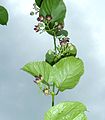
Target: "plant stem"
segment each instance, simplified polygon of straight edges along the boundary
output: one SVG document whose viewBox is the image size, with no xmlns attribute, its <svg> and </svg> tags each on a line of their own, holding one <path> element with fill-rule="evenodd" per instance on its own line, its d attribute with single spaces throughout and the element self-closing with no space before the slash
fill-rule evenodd
<svg viewBox="0 0 105 120">
<path fill-rule="evenodd" d="M 55 84 L 53 82 L 53 88 L 52 99 L 52 106 L 54 106 L 55 95 L 54 91 L 55 93 Z"/>
<path fill-rule="evenodd" d="M 53 81 L 53 88 L 52 92 L 53 90 L 52 99 L 52 106 L 54 106 L 55 94 L 55 85 Z M 57 52 L 56 47 L 56 41 L 55 32 L 53 37 L 54 41 L 54 46 L 55 54 Z"/>
<path fill-rule="evenodd" d="M 58 95 L 59 91 L 59 88 L 58 90 L 55 95 Z"/>
<path fill-rule="evenodd" d="M 53 36 L 54 42 L 54 46 L 55 54 L 57 52 L 56 47 L 56 39 L 55 35 Z"/>
</svg>

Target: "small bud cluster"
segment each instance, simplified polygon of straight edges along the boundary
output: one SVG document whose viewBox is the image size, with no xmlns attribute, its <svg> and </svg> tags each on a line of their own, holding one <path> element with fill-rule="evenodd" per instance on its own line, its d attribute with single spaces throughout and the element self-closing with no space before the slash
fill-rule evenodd
<svg viewBox="0 0 105 120">
<path fill-rule="evenodd" d="M 48 96 L 49 94 L 50 96 L 50 89 L 49 84 L 43 79 L 42 75 L 38 75 L 40 76 L 35 76 L 34 84 L 35 82 L 39 87 L 41 90 L 42 92 L 43 90 L 44 95 Z M 46 88 L 46 83 L 47 83 L 47 87 Z"/>
<path fill-rule="evenodd" d="M 41 83 L 43 80 L 43 79 L 42 75 L 38 75 L 40 76 L 35 76 L 35 78 L 34 82 L 37 84 Z"/>
<path fill-rule="evenodd" d="M 60 38 L 59 41 L 61 46 L 66 45 L 69 43 L 69 38 L 67 37 L 65 37 L 61 40 Z"/>
<path fill-rule="evenodd" d="M 42 22 L 43 22 L 44 18 L 43 16 L 39 16 L 37 19 L 37 21 Z"/>
<path fill-rule="evenodd" d="M 38 17 L 37 20 L 39 22 L 37 26 L 36 24 L 34 30 L 37 32 L 42 31 L 43 32 L 44 31 L 46 26 L 45 23 L 46 21 L 49 22 L 51 21 L 52 17 L 49 15 L 45 17 L 41 16 Z"/>
<path fill-rule="evenodd" d="M 46 22 L 51 21 L 52 17 L 49 15 L 48 15 L 45 17 L 44 17 L 40 15 L 37 19 L 37 21 L 42 22 L 48 21 Z"/>
<path fill-rule="evenodd" d="M 47 21 L 51 21 L 52 17 L 49 15 L 47 15 L 46 18 Z"/>
<path fill-rule="evenodd" d="M 48 96 L 49 94 L 50 96 L 50 90 L 47 88 L 46 87 L 43 91 L 44 95 Z"/>
<path fill-rule="evenodd" d="M 30 14 L 32 17 L 34 14 L 38 14 L 39 13 L 39 9 L 37 5 L 36 4 L 35 2 L 33 5 L 33 10 L 34 8 L 35 12 L 31 11 Z"/>
<path fill-rule="evenodd" d="M 41 31 L 40 30 L 40 29 L 39 25 L 35 25 L 34 31 L 35 30 L 37 32 Z"/>
<path fill-rule="evenodd" d="M 39 24 L 34 26 L 36 27 L 33 29 L 37 32 L 42 31 L 45 29 L 45 24 L 43 23 L 37 23 Z"/>
<path fill-rule="evenodd" d="M 36 33 L 37 32 L 43 33 L 44 31 L 48 31 L 49 30 L 50 31 L 51 29 L 52 33 L 56 31 L 54 30 L 58 31 L 62 30 L 64 28 L 64 24 L 62 23 L 55 22 L 55 25 L 54 23 L 53 28 L 50 28 L 50 25 L 49 25 L 52 19 L 52 16 L 51 15 L 47 15 L 45 16 L 39 15 L 39 17 L 37 19 L 38 23 L 39 21 L 38 25 L 35 25 L 34 29 Z M 35 12 L 31 11 L 30 14 L 30 15 L 34 16 L 32 15 L 39 13 L 40 8 L 36 5 L 36 3 L 33 4 L 33 10 L 34 8 Z M 40 27 L 39 23 L 40 24 L 42 24 L 43 22 L 43 27 Z"/>
<path fill-rule="evenodd" d="M 57 28 L 59 29 L 57 30 L 62 30 L 64 28 L 64 24 L 58 24 Z"/>
<path fill-rule="evenodd" d="M 38 20 L 39 24 L 42 24 L 43 22 L 44 27 L 42 28 L 41 29 L 39 25 L 35 25 L 34 31 L 35 30 L 36 32 L 43 31 L 47 31 L 44 29 L 49 28 L 49 24 L 51 21 L 52 20 L 52 16 L 50 15 L 48 15 L 45 17 L 41 15 L 37 18 L 37 22 Z M 64 24 L 63 24 L 56 22 L 55 21 L 55 25 L 54 23 L 53 29 L 56 29 L 58 31 L 62 30 L 64 28 Z"/>
<path fill-rule="evenodd" d="M 61 40 L 59 40 L 60 42 L 60 46 L 57 47 L 58 50 L 60 55 L 61 55 L 62 59 L 64 57 L 72 56 L 76 56 L 77 52 L 77 50 L 75 46 L 71 43 L 69 43 L 69 39 L 70 38 L 66 37 Z"/>
<path fill-rule="evenodd" d="M 77 50 L 75 46 L 71 43 L 69 42 L 69 38 L 65 36 L 60 36 L 59 38 L 58 36 L 59 42 L 60 46 L 59 44 L 57 48 L 57 53 L 52 52 L 54 51 L 49 50 L 46 54 L 46 62 L 47 62 L 51 65 L 53 65 L 61 59 L 65 57 L 72 56 L 76 56 L 77 52 Z"/>
</svg>

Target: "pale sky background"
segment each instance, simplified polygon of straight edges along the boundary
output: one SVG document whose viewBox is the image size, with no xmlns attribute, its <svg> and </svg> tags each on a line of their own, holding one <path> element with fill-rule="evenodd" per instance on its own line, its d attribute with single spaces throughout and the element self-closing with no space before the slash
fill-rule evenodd
<svg viewBox="0 0 105 120">
<path fill-rule="evenodd" d="M 8 26 L 4 27 L 0 26 L 0 120 L 43 120 L 44 113 L 50 108 L 51 104 L 51 98 L 45 96 L 40 93 L 38 88 L 33 82 L 33 77 L 27 74 L 20 70 L 23 65 L 31 61 L 44 60 L 44 55 L 48 49 L 53 48 L 53 41 L 51 37 L 45 33 L 40 35 L 35 33 L 33 30 L 36 21 L 35 17 L 31 17 L 29 14 L 32 8 L 32 3 L 33 5 L 34 0 L 0 0 L 0 5 L 4 5 L 8 9 L 9 13 L 9 19 Z M 71 40 L 78 48 L 78 56 L 83 59 L 85 66 L 85 73 L 77 87 L 71 90 L 66 91 L 62 94 L 60 93 L 56 98 L 56 104 L 62 101 L 69 100 L 80 101 L 84 103 L 88 108 L 89 112 L 87 112 L 88 120 L 105 120 L 105 39 L 105 1 L 103 0 L 100 1 L 96 0 L 65 0 L 67 7 L 67 13 L 65 21 L 66 24 L 65 27 L 69 32 Z"/>
</svg>

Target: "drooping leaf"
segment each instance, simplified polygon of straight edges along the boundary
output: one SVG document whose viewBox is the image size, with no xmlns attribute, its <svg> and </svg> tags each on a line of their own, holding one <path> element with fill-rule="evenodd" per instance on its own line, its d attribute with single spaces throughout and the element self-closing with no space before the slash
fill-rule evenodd
<svg viewBox="0 0 105 120">
<path fill-rule="evenodd" d="M 33 76 L 35 77 L 36 76 L 42 75 L 43 79 L 46 81 L 48 81 L 50 72 L 52 68 L 47 62 L 41 61 L 43 62 L 32 62 L 25 65 L 22 69 L 23 70 L 27 72 Z"/>
<path fill-rule="evenodd" d="M 7 25 L 8 19 L 8 13 L 6 9 L 2 6 L 0 6 L 0 24 L 3 25 Z"/>
<path fill-rule="evenodd" d="M 35 0 L 37 6 L 40 8 L 43 0 Z"/>
<path fill-rule="evenodd" d="M 66 12 L 66 8 L 64 3 L 63 0 L 43 0 L 40 10 L 40 15 L 44 16 L 45 18 L 47 15 L 51 15 L 52 19 L 51 21 L 54 22 L 59 22 L 57 23 L 62 22 L 63 22 L 65 17 Z"/>
<path fill-rule="evenodd" d="M 62 30 L 57 32 L 57 36 L 64 35 L 64 36 L 68 36 L 68 32 L 66 30 Z"/>
<path fill-rule="evenodd" d="M 86 108 L 82 103 L 78 102 L 63 102 L 49 109 L 47 113 L 45 115 L 44 120 L 87 120 L 87 118 L 85 114 L 84 113 L 87 109 Z"/>
<path fill-rule="evenodd" d="M 80 78 L 84 72 L 84 66 L 82 60 L 78 59 L 80 58 L 71 57 L 67 57 L 60 60 L 60 61 L 53 66 L 53 69 L 50 75 L 50 80 L 55 82 L 57 89 L 58 87 L 60 91 L 63 91 L 67 89 L 71 89 L 75 87 L 78 83 Z"/>
</svg>

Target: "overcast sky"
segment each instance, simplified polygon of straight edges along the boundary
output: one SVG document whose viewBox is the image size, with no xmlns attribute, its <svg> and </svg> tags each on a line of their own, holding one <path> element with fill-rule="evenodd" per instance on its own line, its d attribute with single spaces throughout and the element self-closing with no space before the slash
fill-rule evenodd
<svg viewBox="0 0 105 120">
<path fill-rule="evenodd" d="M 31 17 L 29 14 L 32 9 L 32 5 L 35 0 L 0 0 L 0 5 L 4 5 L 8 9 L 9 13 L 9 19 L 8 26 L 4 27 L 0 26 L 0 120 L 43 120 L 44 113 L 50 108 L 51 104 L 51 98 L 46 96 L 42 95 L 37 87 L 33 82 L 33 77 L 27 74 L 20 70 L 23 65 L 31 61 L 44 60 L 44 55 L 48 49 L 53 48 L 53 41 L 51 37 L 45 33 L 40 35 L 35 33 L 33 29 L 36 22 L 35 16 Z M 89 112 L 87 114 L 89 120 L 105 120 L 105 75 L 104 77 L 105 71 L 105 31 L 105 0 L 98 1 L 94 0 L 65 0 L 67 7 L 67 13 L 65 21 L 65 28 L 69 31 L 71 42 L 77 46 L 78 50 L 78 56 L 83 59 L 85 66 L 85 73 L 77 87 L 72 90 L 66 91 L 62 94 L 60 93 L 56 98 L 56 104 L 61 101 L 68 100 L 80 101 L 84 103 L 87 107 Z"/>
</svg>

